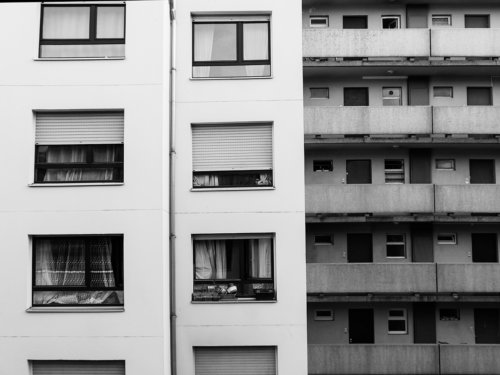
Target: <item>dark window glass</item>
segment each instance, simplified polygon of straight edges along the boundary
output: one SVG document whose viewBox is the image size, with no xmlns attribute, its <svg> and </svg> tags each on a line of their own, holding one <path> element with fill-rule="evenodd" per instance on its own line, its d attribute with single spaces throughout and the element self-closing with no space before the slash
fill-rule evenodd
<svg viewBox="0 0 500 375">
<path fill-rule="evenodd" d="M 317 244 L 325 245 L 329 245 L 333 244 L 332 236 L 330 235 L 315 235 L 314 238 L 314 243 Z"/>
<path fill-rule="evenodd" d="M 488 15 L 465 15 L 465 28 L 489 28 L 490 26 L 490 16 Z"/>
<path fill-rule="evenodd" d="M 475 262 L 498 263 L 498 242 L 496 233 L 472 233 L 471 237 L 472 241 L 472 261 Z"/>
<path fill-rule="evenodd" d="M 490 160 L 472 159 L 469 161 L 470 175 L 470 184 L 496 184 L 495 169 L 495 160 Z"/>
<path fill-rule="evenodd" d="M 368 87 L 358 87 L 356 88 L 344 88 L 344 106 L 368 106 L 369 104 Z"/>
<path fill-rule="evenodd" d="M 328 99 L 329 97 L 329 88 L 327 87 L 325 88 L 310 88 L 310 98 L 313 99 Z"/>
<path fill-rule="evenodd" d="M 447 308 L 445 309 L 441 309 L 439 310 L 440 320 L 443 321 L 456 321 L 460 320 L 460 310 L 458 309 L 451 309 Z"/>
<path fill-rule="evenodd" d="M 346 29 L 367 29 L 368 25 L 368 17 L 366 16 L 343 16 L 343 28 Z"/>
<path fill-rule="evenodd" d="M 388 328 L 389 332 L 406 332 L 406 321 L 404 320 L 389 320 L 388 323 Z"/>
<path fill-rule="evenodd" d="M 333 171 L 333 161 L 331 160 L 314 160 L 313 163 L 313 171 L 325 172 L 329 172 Z"/>
<path fill-rule="evenodd" d="M 386 249 L 387 257 L 395 257 L 402 258 L 406 257 L 405 246 L 405 234 L 392 234 L 386 236 Z"/>
<path fill-rule="evenodd" d="M 492 105 L 492 94 L 491 87 L 467 87 L 467 105 L 472 106 L 488 106 Z"/>
<path fill-rule="evenodd" d="M 399 29 L 400 27 L 400 16 L 382 16 L 382 28 L 385 29 Z"/>
</svg>

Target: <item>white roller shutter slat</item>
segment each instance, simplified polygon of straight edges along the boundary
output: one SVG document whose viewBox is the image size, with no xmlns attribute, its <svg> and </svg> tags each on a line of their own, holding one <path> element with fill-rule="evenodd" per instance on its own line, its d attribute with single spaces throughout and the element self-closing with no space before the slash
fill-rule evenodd
<svg viewBox="0 0 500 375">
<path fill-rule="evenodd" d="M 36 144 L 50 145 L 89 144 L 112 144 L 123 143 L 124 139 L 124 112 L 90 112 L 72 113 L 68 112 L 52 113 L 45 113 L 41 112 L 36 114 L 36 134 L 35 138 Z"/>
<path fill-rule="evenodd" d="M 125 375 L 125 361 L 40 361 L 32 361 L 32 374 L 35 375 Z"/>
<path fill-rule="evenodd" d="M 195 348 L 195 375 L 276 375 L 276 351 L 275 347 L 207 347 L 203 348 Z"/>
<path fill-rule="evenodd" d="M 192 127 L 193 137 L 193 171 L 219 171 L 242 170 L 272 170 L 272 128 L 271 124 L 245 124 L 243 125 L 197 125 Z"/>
</svg>

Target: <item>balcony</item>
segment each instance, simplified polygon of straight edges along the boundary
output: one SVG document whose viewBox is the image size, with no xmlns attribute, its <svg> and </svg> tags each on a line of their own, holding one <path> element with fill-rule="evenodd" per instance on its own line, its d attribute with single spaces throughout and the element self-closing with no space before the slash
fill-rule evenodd
<svg viewBox="0 0 500 375">
<path fill-rule="evenodd" d="M 429 29 L 370 30 L 319 29 L 318 29 L 303 29 L 303 57 L 428 57 L 430 53 L 429 36 Z"/>
<path fill-rule="evenodd" d="M 306 213 L 313 214 L 336 213 L 374 213 L 378 214 L 391 213 L 429 213 L 434 211 L 434 200 L 433 185 L 421 184 L 387 184 L 375 185 L 369 184 L 363 185 L 352 184 L 346 185 L 310 184 L 306 186 Z M 500 205 L 500 201 L 496 205 Z"/>
<path fill-rule="evenodd" d="M 427 263 L 416 263 L 410 264 L 396 263 L 392 264 L 388 263 L 350 264 L 335 264 L 331 263 L 313 264 L 311 263 L 307 265 L 307 293 L 314 293 L 435 293 L 436 291 L 436 272 L 435 264 Z"/>
<path fill-rule="evenodd" d="M 433 107 L 434 133 L 441 134 L 500 134 L 500 107 L 486 106 L 459 106 L 457 107 Z"/>
<path fill-rule="evenodd" d="M 450 28 L 448 29 L 433 29 L 431 32 L 432 56 L 445 57 L 495 57 L 500 56 L 500 29 L 470 29 Z"/>
<path fill-rule="evenodd" d="M 440 356 L 441 370 L 440 374 L 445 375 L 451 375 L 468 374 L 472 375 L 487 374 L 500 374 L 500 345 L 481 345 L 440 345 Z"/>
<path fill-rule="evenodd" d="M 371 344 L 361 345 L 308 345 L 308 352 L 309 374 L 340 374 L 344 375 L 355 374 L 392 374 L 396 375 L 413 374 L 423 374 L 427 375 L 438 374 L 438 350 L 436 345 L 375 345 Z"/>
<path fill-rule="evenodd" d="M 462 293 L 497 293 L 500 289 L 500 279 L 498 276 L 500 273 L 500 264 L 438 264 L 437 272 L 438 288 L 438 292 L 447 293 L 451 293 L 455 292 Z"/>
<path fill-rule="evenodd" d="M 344 107 L 322 106 L 307 106 L 304 108 L 305 124 L 305 134 L 320 134 L 324 135 L 343 134 L 428 134 L 432 133 L 432 118 L 431 107 L 419 106 L 375 107 Z"/>
<path fill-rule="evenodd" d="M 435 207 L 436 213 L 449 213 L 456 212 L 461 213 L 465 212 L 472 213 L 495 213 L 500 212 L 500 185 L 478 184 L 466 184 L 464 185 L 435 185 Z"/>
</svg>

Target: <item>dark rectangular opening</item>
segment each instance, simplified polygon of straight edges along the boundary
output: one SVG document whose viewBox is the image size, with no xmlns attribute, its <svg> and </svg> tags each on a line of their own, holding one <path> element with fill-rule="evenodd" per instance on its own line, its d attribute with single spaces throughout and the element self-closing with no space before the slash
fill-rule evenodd
<svg viewBox="0 0 500 375">
<path fill-rule="evenodd" d="M 441 322 L 442 321 L 459 321 L 460 319 L 460 310 L 455 308 L 444 308 L 439 310 L 439 314 Z"/>
<path fill-rule="evenodd" d="M 477 159 L 472 159 L 469 161 L 470 179 L 470 184 L 496 184 L 495 167 L 495 161 L 490 159 L 483 159 L 485 160 Z"/>
<path fill-rule="evenodd" d="M 427 184 L 431 183 L 431 150 L 427 149 L 410 149 L 409 155 L 410 159 L 410 183 L 415 184 Z"/>
<path fill-rule="evenodd" d="M 374 344 L 374 314 L 373 309 L 349 309 L 349 344 Z"/>
<path fill-rule="evenodd" d="M 490 16 L 488 15 L 465 15 L 465 28 L 490 28 Z"/>
<path fill-rule="evenodd" d="M 414 337 L 414 344 L 431 344 L 436 343 L 436 324 L 435 307 L 435 303 L 413 303 L 413 315 Z"/>
<path fill-rule="evenodd" d="M 331 160 L 314 160 L 313 163 L 313 171 L 316 172 L 329 172 L 333 171 L 333 161 Z"/>
<path fill-rule="evenodd" d="M 346 180 L 347 184 L 371 184 L 372 180 L 371 171 L 371 160 L 346 160 L 346 172 L 347 176 Z"/>
<path fill-rule="evenodd" d="M 432 224 L 426 223 L 412 223 L 411 229 L 412 249 L 412 258 L 413 262 L 434 262 L 433 241 L 433 229 Z"/>
<path fill-rule="evenodd" d="M 368 17 L 366 16 L 343 16 L 343 29 L 367 29 L 368 27 Z"/>
<path fill-rule="evenodd" d="M 475 338 L 476 344 L 496 344 L 500 343 L 500 338 L 499 309 L 489 308 L 491 309 L 474 309 Z"/>
<path fill-rule="evenodd" d="M 373 262 L 372 235 L 371 233 L 347 233 L 347 259 L 349 263 L 368 263 Z"/>
<path fill-rule="evenodd" d="M 473 262 L 483 262 L 494 263 L 498 262 L 497 237 L 497 233 L 471 233 L 472 241 L 472 258 Z"/>
<path fill-rule="evenodd" d="M 360 87 L 350 88 L 346 87 L 344 90 L 344 106 L 369 106 L 369 92 L 367 87 Z"/>
<path fill-rule="evenodd" d="M 492 92 L 491 87 L 467 87 L 467 106 L 488 106 L 492 105 Z"/>
</svg>

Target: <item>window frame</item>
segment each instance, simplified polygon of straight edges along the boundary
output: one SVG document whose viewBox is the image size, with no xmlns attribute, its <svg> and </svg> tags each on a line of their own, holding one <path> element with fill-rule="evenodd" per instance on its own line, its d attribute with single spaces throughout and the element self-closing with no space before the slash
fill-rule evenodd
<svg viewBox="0 0 500 375">
<path fill-rule="evenodd" d="M 437 244 L 442 245 L 457 245 L 458 241 L 457 234 L 455 233 L 438 233 L 437 232 L 436 237 Z M 439 239 L 440 235 L 442 237 L 446 236 L 450 236 L 452 238 L 451 240 L 447 240 Z"/>
<path fill-rule="evenodd" d="M 314 312 L 314 320 L 317 321 L 335 321 L 335 314 L 333 309 L 315 309 Z M 328 312 L 329 314 L 328 316 L 324 315 L 325 316 L 319 316 L 321 315 L 317 314 L 321 312 Z"/>
<path fill-rule="evenodd" d="M 439 311 L 439 320 L 442 321 L 448 322 L 453 321 L 460 321 L 460 309 L 458 308 L 440 308 Z M 454 313 L 452 318 L 448 318 L 447 316 L 451 316 L 453 314 L 448 314 L 453 311 Z"/>
<path fill-rule="evenodd" d="M 404 335 L 408 334 L 408 324 L 407 313 L 407 309 L 403 308 L 396 308 L 392 309 L 389 309 L 387 315 L 387 320 L 388 324 L 387 329 L 387 333 L 390 335 Z M 389 322 L 391 321 L 404 321 L 405 325 L 405 330 L 403 331 L 391 331 L 389 327 Z M 394 311 L 403 312 L 403 316 L 392 316 L 390 315 L 392 311 Z"/>
<path fill-rule="evenodd" d="M 406 182 L 405 165 L 405 160 L 403 159 L 384 159 L 384 183 L 387 184 L 405 184 Z M 387 162 L 401 162 L 401 164 L 402 168 L 396 169 L 390 169 L 386 167 Z M 402 181 L 388 180 L 388 176 L 392 176 L 390 175 L 395 175 L 402 176 Z"/>
<path fill-rule="evenodd" d="M 313 237 L 313 242 L 315 246 L 330 246 L 334 245 L 334 241 L 333 234 L 314 234 Z M 329 239 L 329 241 L 317 241 L 318 236 L 319 237 L 324 237 L 324 238 L 328 237 Z"/>
<path fill-rule="evenodd" d="M 330 96 L 329 87 L 310 87 L 309 90 L 310 96 L 309 94 L 309 99 L 314 100 L 325 100 L 330 99 Z M 313 93 L 314 90 L 325 90 L 326 94 L 326 96 L 314 96 Z"/>
<path fill-rule="evenodd" d="M 319 172 L 333 172 L 334 168 L 333 164 L 333 160 L 313 160 L 313 171 L 314 173 Z M 321 166 L 327 165 L 328 163 L 328 168 L 320 167 Z"/>
<path fill-rule="evenodd" d="M 31 235 L 32 259 L 31 306 L 37 308 L 59 308 L 72 307 L 89 308 L 123 307 L 125 303 L 117 304 L 34 304 L 34 292 L 53 291 L 83 292 L 88 291 L 119 291 L 124 292 L 125 288 L 124 257 L 124 238 L 122 234 L 89 234 L 87 235 Z M 40 286 L 36 285 L 36 245 L 37 239 L 60 239 L 62 238 L 81 239 L 85 239 L 85 286 Z M 121 278 L 120 282 L 116 281 L 117 287 L 91 287 L 91 254 L 88 248 L 90 239 L 98 238 L 103 237 L 117 239 L 120 247 L 121 255 Z"/>
<path fill-rule="evenodd" d="M 327 15 L 310 15 L 309 20 L 309 27 L 312 28 L 328 28 L 329 26 L 329 16 Z M 326 23 L 322 24 L 313 25 L 312 20 L 314 19 L 318 19 L 316 20 L 322 19 L 320 20 L 325 20 L 325 22 Z"/>
<path fill-rule="evenodd" d="M 231 20 L 224 21 L 225 16 L 221 16 L 221 21 L 216 21 L 212 20 L 208 21 L 192 20 L 192 24 L 191 28 L 192 34 L 192 68 L 196 67 L 219 66 L 237 66 L 260 65 L 269 65 L 271 68 L 271 23 L 270 19 L 266 21 L 243 21 L 239 20 L 229 21 Z M 195 24 L 236 24 L 236 60 L 199 61 L 195 61 Z M 244 60 L 244 24 L 267 24 L 268 28 L 268 59 L 264 60 Z M 200 78 L 206 79 L 207 78 L 218 78 L 216 79 L 232 78 L 231 76 L 225 77 L 193 77 L 197 79 Z M 240 78 L 256 78 L 253 76 L 234 76 Z M 272 74 L 268 76 L 257 76 L 257 78 L 268 77 Z"/>
<path fill-rule="evenodd" d="M 454 97 L 454 93 L 453 86 L 433 86 L 433 97 L 436 98 L 452 98 Z M 450 95 L 437 95 L 436 91 L 438 90 L 449 90 Z"/>
<path fill-rule="evenodd" d="M 454 159 L 435 159 L 435 166 L 436 170 L 447 171 L 455 171 L 456 169 L 456 160 Z M 439 162 L 444 162 L 446 161 L 451 161 L 452 167 L 450 168 L 444 168 L 439 166 Z"/>
<path fill-rule="evenodd" d="M 407 258 L 407 254 L 406 237 L 405 233 L 387 233 L 386 236 L 386 258 L 395 259 L 405 259 Z M 397 246 L 403 246 L 403 256 L 393 256 L 388 254 L 388 246 Z M 402 241 L 389 241 L 389 236 L 400 236 L 402 237 Z"/>
<path fill-rule="evenodd" d="M 382 15 L 381 18 L 381 25 L 383 30 L 394 30 L 401 29 L 402 25 L 401 24 L 401 15 Z M 383 25 L 385 19 L 396 19 L 397 21 L 397 28 L 384 28 Z"/>
<path fill-rule="evenodd" d="M 450 14 L 432 14 L 431 17 L 431 26 L 434 27 L 448 27 L 452 26 L 452 15 Z M 446 25 L 434 25 L 434 19 L 437 18 L 447 18 L 448 20 L 448 24 Z"/>
<path fill-rule="evenodd" d="M 39 46 L 38 54 L 40 58 L 46 58 L 42 56 L 42 45 L 92 45 L 115 44 L 125 44 L 126 34 L 126 4 L 47 4 L 42 4 L 41 8 L 40 17 Z M 86 39 L 45 39 L 43 36 L 44 9 L 49 7 L 67 7 L 80 8 L 84 7 L 89 8 L 90 15 L 89 18 L 89 37 Z M 124 22 L 123 38 L 97 38 L 97 7 L 122 7 L 124 10 Z M 67 57 L 56 57 L 63 59 Z"/>
</svg>

